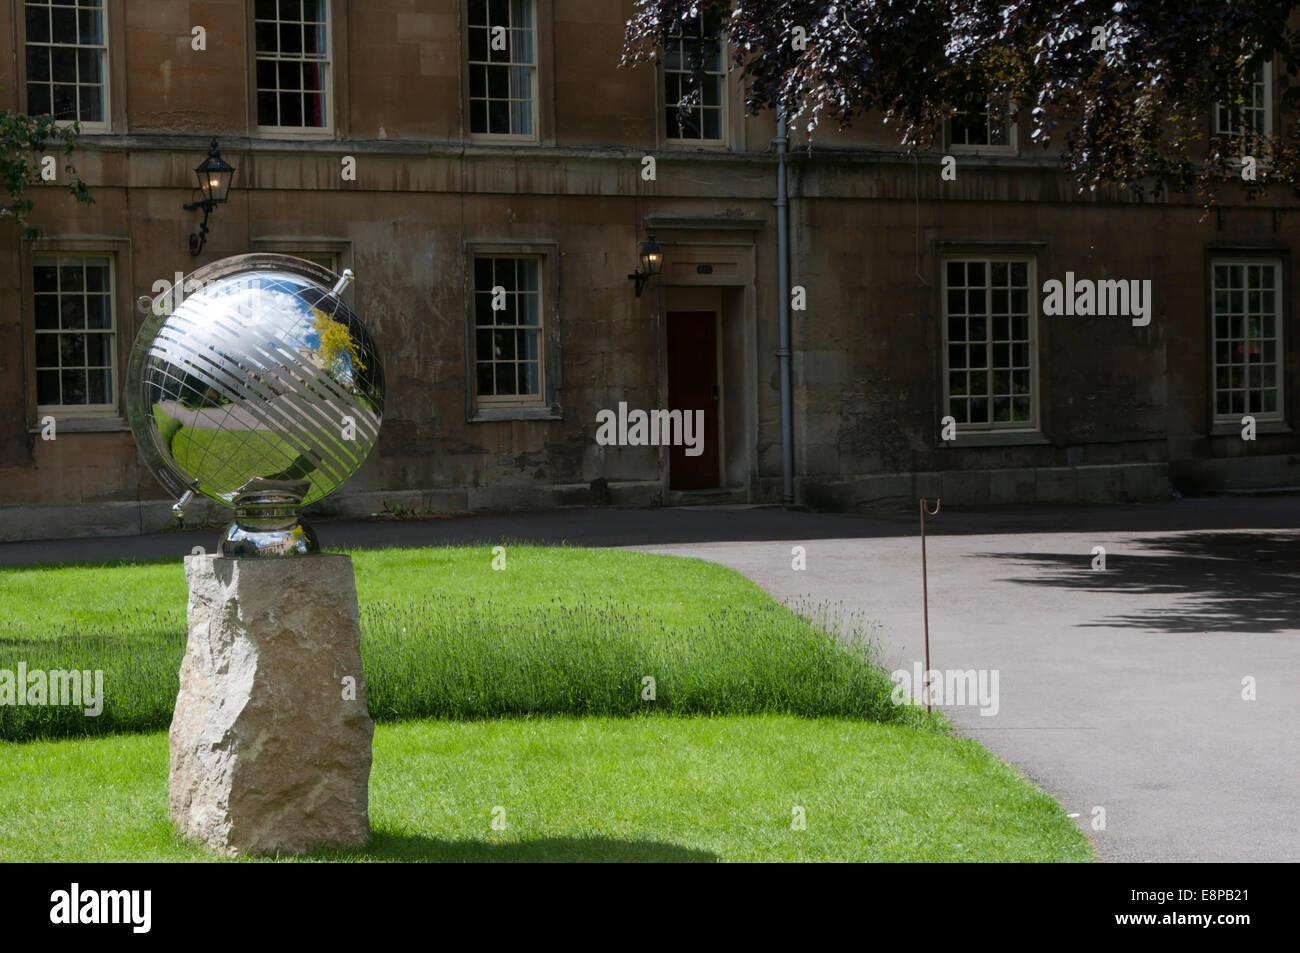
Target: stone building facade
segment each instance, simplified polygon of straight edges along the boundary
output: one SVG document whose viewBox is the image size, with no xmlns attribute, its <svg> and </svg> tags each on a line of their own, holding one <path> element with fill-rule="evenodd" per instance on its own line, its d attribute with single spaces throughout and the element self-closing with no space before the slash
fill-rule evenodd
<svg viewBox="0 0 1300 953">
<path fill-rule="evenodd" d="M 0 13 L 0 107 L 81 120 L 75 163 L 96 201 L 80 206 L 55 182 L 35 190 L 34 241 L 0 219 L 0 538 L 133 532 L 167 525 L 170 502 L 140 463 L 124 419 L 123 366 L 141 317 L 136 298 L 204 262 L 255 250 L 281 251 L 356 271 L 350 299 L 377 339 L 389 385 L 381 443 L 351 484 L 318 507 L 337 514 L 578 504 L 655 505 L 696 501 L 783 501 L 775 119 L 745 115 L 737 75 L 725 72 L 704 23 L 654 66 L 618 68 L 629 0 L 3 0 Z M 1228 195 L 1214 214 L 1177 197 L 1077 192 L 1052 151 L 1029 146 L 1020 127 L 972 110 L 951 121 L 934 150 L 907 155 L 871 116 L 846 131 L 792 132 L 788 157 L 794 502 L 843 510 L 914 505 L 917 496 L 942 497 L 946 507 L 999 502 L 1139 500 L 1224 488 L 1299 484 L 1292 244 L 1298 217 L 1288 189 L 1251 203 Z M 704 408 L 706 452 L 598 442 L 598 413 L 626 409 Z M 1125 315 L 1045 315 L 1043 282 L 1150 281 L 1149 324 Z M 214 210 L 205 249 L 193 258 L 195 169 L 213 138 L 236 171 L 228 201 Z M 662 269 L 638 297 L 628 277 L 650 232 L 665 251 Z M 1265 67 L 1244 115 L 1222 120 L 1273 124 L 1274 71 Z M 684 118 L 673 105 L 690 84 L 701 84 L 704 107 Z M 485 295 L 506 289 L 505 313 L 484 312 Z M 684 66 L 692 43 L 705 49 L 703 73 Z M 1255 417 L 1255 440 L 1241 438 L 1246 414 Z"/>
</svg>

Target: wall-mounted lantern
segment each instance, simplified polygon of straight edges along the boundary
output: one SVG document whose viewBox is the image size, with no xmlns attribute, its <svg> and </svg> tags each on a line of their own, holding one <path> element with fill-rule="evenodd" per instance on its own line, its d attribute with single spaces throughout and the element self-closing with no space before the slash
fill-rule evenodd
<svg viewBox="0 0 1300 953">
<path fill-rule="evenodd" d="M 638 253 L 641 265 L 640 270 L 628 275 L 629 280 L 635 280 L 635 297 L 640 297 L 645 284 L 653 277 L 660 273 L 663 261 L 663 250 L 655 240 L 653 232 L 649 232 L 647 242 L 641 243 Z"/>
<path fill-rule="evenodd" d="M 188 237 L 191 256 L 197 256 L 205 245 L 208 232 L 208 215 L 217 204 L 224 204 L 227 200 L 235 169 L 221 157 L 215 137 L 211 143 L 209 154 L 194 170 L 203 196 L 203 200 L 183 205 L 185 210 L 203 209 L 204 215 L 198 233 Z"/>
</svg>

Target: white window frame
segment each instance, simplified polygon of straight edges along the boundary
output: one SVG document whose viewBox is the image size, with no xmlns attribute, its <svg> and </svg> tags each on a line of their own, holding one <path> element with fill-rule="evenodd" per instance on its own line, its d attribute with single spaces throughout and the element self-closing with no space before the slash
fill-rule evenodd
<svg viewBox="0 0 1300 953">
<path fill-rule="evenodd" d="M 261 20 L 256 17 L 256 0 L 249 0 L 253 7 L 252 21 L 253 25 L 253 69 L 251 84 L 253 88 L 252 117 L 257 133 L 271 133 L 281 136 L 315 138 L 333 136 L 335 127 L 334 58 L 334 32 L 332 0 L 320 0 L 325 19 L 325 56 L 319 59 L 303 54 L 284 56 L 279 53 L 272 55 L 260 53 L 256 44 L 256 28 L 258 23 L 273 22 L 277 24 L 295 21 L 280 21 L 277 14 L 275 21 Z M 258 120 L 258 99 L 263 90 L 257 80 L 257 64 L 262 61 L 279 62 L 283 60 L 291 60 L 298 63 L 320 63 L 323 67 L 324 124 L 320 126 L 306 125 L 263 125 Z M 277 119 L 279 115 L 280 104 L 277 97 Z M 278 75 L 275 95 L 279 96 Z"/>
<path fill-rule="evenodd" d="M 958 143 L 953 140 L 953 119 L 949 119 L 945 124 L 945 139 L 949 151 L 955 154 L 980 155 L 1013 155 L 1018 153 L 1018 123 L 1015 118 L 1015 102 L 1008 99 L 1003 112 L 1003 122 L 1007 131 L 1007 144 L 984 144 Z M 958 110 L 964 114 L 969 110 Z M 988 109 L 987 102 L 984 110 Z"/>
<path fill-rule="evenodd" d="M 675 109 L 677 104 L 668 102 L 667 91 L 667 79 L 669 72 L 690 77 L 691 71 L 684 69 L 669 69 L 665 55 L 662 72 L 658 78 L 660 85 L 659 97 L 663 104 L 660 114 L 664 121 L 663 132 L 665 143 L 676 146 L 724 146 L 728 144 L 729 105 L 728 74 L 727 65 L 728 49 L 722 25 L 719 23 L 718 46 L 718 70 L 705 70 L 706 77 L 717 77 L 719 106 L 706 106 L 701 102 L 700 109 L 718 110 L 720 138 L 690 137 L 670 137 L 667 116 L 668 109 Z M 693 22 L 698 22 L 701 33 L 703 29 L 702 12 Z M 675 38 L 670 36 L 667 42 L 672 43 Z M 700 129 L 705 124 L 701 120 Z"/>
<path fill-rule="evenodd" d="M 547 358 L 546 349 L 548 330 L 546 308 L 549 303 L 546 286 L 547 263 L 545 254 L 533 252 L 499 251 L 478 248 L 470 256 L 470 288 L 473 299 L 471 303 L 471 364 L 472 373 L 470 384 L 473 400 L 481 406 L 518 406 L 523 407 L 544 406 L 547 402 Z M 480 362 L 477 347 L 477 335 L 480 330 L 497 329 L 499 325 L 482 326 L 477 323 L 477 298 L 481 292 L 477 286 L 476 267 L 479 259 L 507 260 L 516 261 L 525 259 L 535 261 L 537 269 L 537 325 L 520 325 L 516 311 L 516 324 L 503 327 L 514 330 L 533 330 L 537 338 L 537 394 L 483 394 L 478 391 L 478 366 Z M 492 361 L 493 365 L 497 363 L 519 363 L 517 352 L 515 360 L 507 362 Z M 507 296 L 520 294 L 516 291 L 506 291 Z"/>
<path fill-rule="evenodd" d="M 43 404 L 39 402 L 39 383 L 36 387 L 37 399 L 37 416 L 88 417 L 116 416 L 121 402 L 121 372 L 118 349 L 118 339 L 120 324 L 117 308 L 117 260 L 112 251 L 38 251 L 31 258 L 32 280 L 33 340 L 33 374 L 40 374 L 36 342 L 42 336 L 60 336 L 78 331 L 44 330 L 36 326 L 36 310 L 35 269 L 52 260 L 56 268 L 68 261 L 75 260 L 82 263 L 91 259 L 99 259 L 105 262 L 108 270 L 108 288 L 105 294 L 108 301 L 110 328 L 107 332 L 83 330 L 84 334 L 97 333 L 108 338 L 109 374 L 112 400 L 108 403 L 73 403 Z M 82 369 L 90 367 L 83 358 Z M 63 296 L 61 291 L 57 297 L 61 300 Z"/>
<path fill-rule="evenodd" d="M 1041 397 L 1039 389 L 1040 370 L 1038 321 L 1039 305 L 1037 293 L 1036 262 L 1035 256 L 1021 253 L 968 253 L 954 252 L 941 257 L 942 373 L 942 417 L 951 414 L 950 373 L 954 370 L 970 371 L 969 367 L 954 369 L 950 367 L 948 322 L 950 317 L 948 266 L 950 262 L 973 262 L 985 264 L 986 300 L 983 316 L 989 322 L 985 342 L 987 353 L 984 368 L 988 376 L 989 420 L 981 422 L 958 422 L 959 432 L 1010 432 L 1037 433 L 1041 431 Z M 991 271 L 993 263 L 1024 263 L 1027 269 L 1026 280 L 1028 326 L 1030 415 L 1029 420 L 995 421 L 992 400 L 997 395 L 993 393 L 994 351 Z M 1009 338 L 1007 346 L 1014 346 Z"/>
<path fill-rule="evenodd" d="M 1265 61 L 1258 65 L 1263 74 L 1262 83 L 1263 98 L 1262 109 L 1264 122 L 1263 127 L 1257 134 L 1270 137 L 1273 133 L 1273 70 L 1271 62 Z M 1214 116 L 1214 131 L 1217 136 L 1235 136 L 1240 134 L 1241 130 L 1233 128 L 1229 125 L 1231 114 L 1227 104 L 1218 101 L 1215 105 Z M 1259 110 L 1261 106 L 1247 106 L 1248 109 Z"/>
<path fill-rule="evenodd" d="M 469 57 L 469 44 L 467 39 L 466 62 L 470 72 L 466 85 L 469 108 L 469 128 L 472 141 L 485 141 L 536 142 L 540 140 L 539 128 L 540 118 L 539 106 L 540 92 L 539 83 L 540 35 L 538 18 L 539 12 L 537 0 L 526 0 L 531 10 L 532 58 L 531 63 L 516 63 L 512 61 L 492 61 L 489 47 L 489 60 L 474 60 Z M 517 68 L 524 66 L 529 68 L 531 93 L 530 102 L 530 116 L 532 131 L 528 133 L 515 133 L 477 132 L 473 131 L 473 103 L 480 101 L 492 102 L 493 98 L 489 96 L 485 99 L 472 96 L 472 74 L 475 69 L 498 67 Z M 481 29 L 477 24 L 469 23 L 467 13 L 467 30 Z M 518 29 L 511 24 L 507 25 L 508 32 Z M 488 39 L 490 45 L 491 33 L 489 28 Z M 508 98 L 508 102 L 521 101 Z"/>
<path fill-rule="evenodd" d="M 1212 424 L 1239 427 L 1242 416 L 1251 415 L 1258 421 L 1285 421 L 1285 389 L 1284 292 L 1283 283 L 1285 279 L 1282 260 L 1271 257 L 1237 257 L 1222 255 L 1211 259 L 1209 281 L 1210 303 L 1210 375 Z M 1249 396 L 1251 391 L 1249 370 L 1251 364 L 1224 364 L 1224 368 L 1238 366 L 1247 368 L 1243 387 L 1219 387 L 1219 345 L 1222 340 L 1233 341 L 1231 303 L 1229 298 L 1229 336 L 1221 339 L 1218 333 L 1219 313 L 1217 301 L 1219 267 L 1243 268 L 1243 310 L 1242 319 L 1243 343 L 1249 340 L 1245 335 L 1250 315 L 1250 295 L 1248 271 L 1251 266 L 1272 268 L 1274 279 L 1272 291 L 1274 297 L 1273 316 L 1275 333 L 1271 338 L 1259 337 L 1261 343 L 1271 340 L 1275 343 L 1274 369 L 1277 395 L 1275 411 L 1250 410 Z M 1242 411 L 1219 412 L 1220 391 L 1240 391 L 1245 393 Z M 1262 311 L 1262 300 L 1260 317 L 1267 317 Z"/>
<path fill-rule="evenodd" d="M 110 20 L 107 0 L 103 0 L 99 8 L 84 8 L 98 11 L 101 17 L 101 44 L 71 44 L 54 42 L 52 28 L 49 41 L 33 41 L 26 33 L 25 23 L 28 0 L 22 0 L 16 5 L 15 16 L 23 18 L 23 48 L 21 81 L 25 102 L 30 113 L 30 82 L 27 78 L 28 52 L 32 46 L 44 46 L 52 51 L 56 48 L 68 48 L 78 51 L 86 49 L 98 49 L 100 56 L 103 121 L 96 121 L 57 119 L 56 124 L 60 127 L 68 127 L 77 122 L 82 133 L 95 134 L 110 132 L 112 127 L 112 87 L 110 47 Z M 53 55 L 51 51 L 50 76 L 48 84 L 51 91 L 50 112 L 37 115 L 53 115 L 53 88 L 55 84 L 53 70 Z M 66 2 L 41 3 L 47 10 L 52 6 L 65 6 Z M 90 84 L 81 84 L 78 77 L 77 87 Z M 80 113 L 79 94 L 77 108 Z M 76 6 L 77 11 L 84 9 Z"/>
</svg>

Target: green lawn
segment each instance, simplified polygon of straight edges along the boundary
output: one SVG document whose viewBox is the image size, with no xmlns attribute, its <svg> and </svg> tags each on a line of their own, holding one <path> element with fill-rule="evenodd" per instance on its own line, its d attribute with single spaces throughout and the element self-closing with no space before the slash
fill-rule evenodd
<svg viewBox="0 0 1300 953">
<path fill-rule="evenodd" d="M 494 571 L 490 546 L 370 551 L 353 553 L 362 617 L 362 651 L 372 716 L 378 721 L 424 717 L 473 718 L 519 715 L 753 714 L 782 712 L 811 716 L 847 716 L 944 728 L 945 722 L 891 703 L 892 682 L 868 657 L 870 628 L 859 624 L 841 644 L 803 617 L 779 605 L 736 572 L 701 560 L 614 551 L 516 545 L 506 547 L 504 570 Z M 0 670 L 17 668 L 104 670 L 105 708 L 97 719 L 71 707 L 0 707 L 0 739 L 17 740 L 165 729 L 170 722 L 185 634 L 186 585 L 180 559 L 146 564 L 44 567 L 0 570 Z M 643 699 L 646 678 L 654 679 L 654 701 Z"/>
<path fill-rule="evenodd" d="M 371 787 L 372 845 L 360 854 L 324 855 L 325 859 L 366 860 L 535 861 L 596 860 L 739 861 L 859 860 L 894 861 L 1090 861 L 1093 855 L 1085 838 L 1051 798 L 1030 786 L 975 742 L 938 733 L 848 719 L 753 716 L 749 717 L 563 718 L 404 722 L 378 726 Z M 0 745 L 0 861 L 202 860 L 212 855 L 175 837 L 167 818 L 167 741 L 157 733 L 101 739 Z M 805 811 L 806 830 L 792 830 L 794 806 Z M 504 807 L 505 831 L 491 829 L 493 810 Z"/>
<path fill-rule="evenodd" d="M 374 843 L 355 860 L 1005 860 L 1086 861 L 1093 858 L 1087 839 L 1056 803 L 973 741 L 953 737 L 943 716 L 889 703 L 893 683 L 870 659 L 872 628 L 856 619 L 829 623 L 827 610 L 804 606 L 792 613 L 735 572 L 707 562 L 658 555 L 507 544 L 504 570 L 493 570 L 494 550 L 486 546 L 352 552 L 362 613 L 363 656 L 376 732 L 370 803 Z M 167 738 L 185 632 L 186 587 L 180 558 L 165 562 L 0 569 L 0 667 L 104 669 L 105 713 L 89 719 L 73 708 L 0 706 L 0 860 L 194 860 L 213 856 L 176 838 L 167 819 Z M 790 829 L 795 806 L 806 811 L 806 830 Z M 506 830 L 489 827 L 495 807 L 505 808 Z M 656 680 L 655 700 L 642 698 L 644 676 Z"/>
</svg>

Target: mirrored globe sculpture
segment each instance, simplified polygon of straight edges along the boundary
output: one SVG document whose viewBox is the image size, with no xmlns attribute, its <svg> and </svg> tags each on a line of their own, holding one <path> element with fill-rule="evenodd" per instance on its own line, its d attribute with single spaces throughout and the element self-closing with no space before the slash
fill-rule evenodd
<svg viewBox="0 0 1300 953">
<path fill-rule="evenodd" d="M 143 460 L 164 488 L 180 499 L 173 508 L 179 516 L 195 493 L 234 508 L 234 520 L 223 533 L 219 550 L 225 556 L 287 556 L 319 552 L 316 533 L 299 519 L 300 509 L 337 489 L 359 468 L 377 441 L 383 414 L 384 385 L 381 361 L 369 331 L 340 295 L 352 276 L 348 269 L 341 278 L 320 265 L 287 255 L 258 253 L 227 258 L 197 269 L 178 287 L 139 302 L 149 311 L 130 354 L 127 377 L 128 418 Z"/>
</svg>

